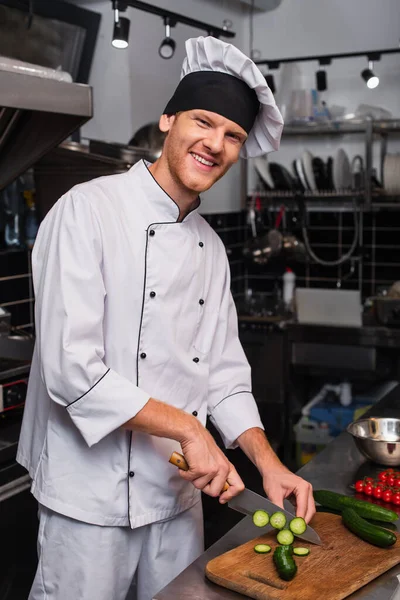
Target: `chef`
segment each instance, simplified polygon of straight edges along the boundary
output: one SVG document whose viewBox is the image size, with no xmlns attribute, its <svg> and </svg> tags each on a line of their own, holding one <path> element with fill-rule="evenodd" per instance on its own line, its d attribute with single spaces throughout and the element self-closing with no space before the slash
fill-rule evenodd
<svg viewBox="0 0 400 600">
<path fill-rule="evenodd" d="M 101 178 L 77 186 L 60 198 L 42 222 L 32 255 L 36 310 L 36 340 L 17 460 L 30 471 L 33 494 L 39 504 L 40 523 L 38 539 L 39 563 L 29 600 L 123 600 L 133 598 L 149 600 L 203 551 L 201 490 L 224 503 L 243 490 L 242 480 L 205 427 L 207 415 L 218 430 L 227 449 L 239 446 L 259 469 L 267 496 L 279 506 L 292 493 L 297 497 L 297 514 L 309 521 L 315 510 L 310 484 L 288 471 L 280 462 L 267 441 L 252 393 L 250 369 L 238 339 L 237 317 L 230 291 L 230 274 L 224 245 L 199 213 L 200 193 L 210 188 L 240 158 L 264 154 L 278 148 L 283 124 L 270 89 L 255 64 L 235 47 L 210 37 L 187 40 L 181 80 L 158 123 L 166 138 L 161 157 L 151 165 L 142 160 L 125 173 Z M 190 468 L 184 473 L 168 462 L 173 451 L 183 452 Z M 230 489 L 220 493 L 226 479 Z"/>
</svg>

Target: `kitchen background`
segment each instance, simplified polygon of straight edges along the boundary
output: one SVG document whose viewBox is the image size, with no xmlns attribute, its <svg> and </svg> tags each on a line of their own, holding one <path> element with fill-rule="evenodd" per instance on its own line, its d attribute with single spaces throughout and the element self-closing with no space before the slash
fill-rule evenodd
<svg viewBox="0 0 400 600">
<path fill-rule="evenodd" d="M 362 54 L 321 65 L 315 60 L 259 65 L 263 73 L 274 78 L 277 99 L 286 123 L 280 151 L 267 157 L 238 164 L 202 198 L 201 212 L 225 243 L 231 268 L 232 290 L 238 310 L 240 337 L 252 368 L 254 393 L 271 443 L 287 465 L 294 470 L 310 459 L 365 409 L 387 392 L 399 378 L 400 317 L 398 280 L 400 263 L 400 53 L 392 53 L 374 57 L 373 70 L 381 78 L 378 86 L 370 90 L 360 75 L 368 66 L 368 55 L 382 49 L 400 49 L 400 13 L 398 0 L 319 0 L 153 0 L 150 4 L 221 28 L 229 20 L 235 44 L 256 59 L 269 61 L 347 53 Z M 24 598 L 35 561 L 36 505 L 29 495 L 27 476 L 14 460 L 34 334 L 30 253 L 40 220 L 60 195 L 76 183 L 102 174 L 121 172 L 142 157 L 153 159 L 161 141 L 154 130 L 141 128 L 156 121 L 178 82 L 186 38 L 208 33 L 180 23 L 170 31 L 177 47 L 170 60 L 162 60 L 157 51 L 165 32 L 162 18 L 131 8 L 120 14 L 130 19 L 129 47 L 123 51 L 112 48 L 113 14 L 110 0 L 76 0 L 68 2 L 35 0 L 31 29 L 28 0 L 0 0 L 0 77 L 8 67 L 2 56 L 32 62 L 72 72 L 72 80 L 93 87 L 93 116 L 84 113 L 65 128 L 34 102 L 41 92 L 33 84 L 18 89 L 32 104 L 25 117 L 37 117 L 37 124 L 6 141 L 10 115 L 1 106 L 14 107 L 0 78 L 0 349 L 0 487 L 1 525 L 13 541 L 6 569 L 0 570 L 0 599 Z M 209 546 L 232 526 L 240 517 L 204 498 L 206 542 Z M 261 492 L 259 477 L 245 458 L 235 451 L 228 454 L 252 489 Z M 326 70 L 327 89 L 316 92 L 315 71 Z M 293 291 L 295 287 L 317 291 L 301 303 Z M 38 154 L 27 170 L 24 156 L 33 155 Z M 349 297 L 340 294 L 344 291 L 355 292 Z M 308 315 L 302 316 L 305 301 Z"/>
</svg>

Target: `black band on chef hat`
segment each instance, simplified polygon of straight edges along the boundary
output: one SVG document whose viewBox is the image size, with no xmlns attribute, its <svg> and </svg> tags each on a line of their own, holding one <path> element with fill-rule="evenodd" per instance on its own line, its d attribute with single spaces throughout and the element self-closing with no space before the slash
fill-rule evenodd
<svg viewBox="0 0 400 600">
<path fill-rule="evenodd" d="M 173 115 L 182 111 L 197 109 L 207 110 L 218 114 L 236 123 L 249 133 L 252 128 L 260 107 L 256 93 L 242 80 L 230 74 L 212 71 L 197 71 L 188 74 L 181 80 L 162 114 Z"/>
</svg>

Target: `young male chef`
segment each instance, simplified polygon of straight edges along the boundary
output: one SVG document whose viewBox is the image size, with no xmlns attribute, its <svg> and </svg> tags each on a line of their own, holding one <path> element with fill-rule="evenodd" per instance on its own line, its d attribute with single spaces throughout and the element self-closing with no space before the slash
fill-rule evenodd
<svg viewBox="0 0 400 600">
<path fill-rule="evenodd" d="M 227 448 L 240 447 L 259 469 L 267 496 L 277 504 L 293 493 L 297 500 L 297 513 L 309 521 L 315 510 L 310 484 L 288 471 L 280 462 L 267 441 L 251 389 L 250 369 L 238 339 L 237 318 L 230 291 L 229 267 L 223 243 L 199 214 L 200 193 L 210 188 L 240 158 L 264 154 L 278 148 L 283 124 L 270 89 L 255 64 L 235 47 L 210 37 L 187 40 L 181 81 L 159 120 L 160 129 L 167 134 L 162 156 L 152 165 L 140 161 L 126 173 L 102 178 L 76 186 L 58 201 L 43 221 L 33 250 L 33 273 L 36 302 L 36 342 L 17 460 L 30 471 L 33 493 L 40 506 L 39 563 L 29 600 L 124 600 L 131 597 L 133 576 L 138 600 L 149 600 L 203 551 L 201 490 L 224 503 L 243 490 L 242 480 L 205 427 L 207 415 L 219 431 Z M 183 452 L 191 470 L 182 472 L 168 462 L 173 451 Z M 220 494 L 226 479 L 231 487 Z"/>
</svg>

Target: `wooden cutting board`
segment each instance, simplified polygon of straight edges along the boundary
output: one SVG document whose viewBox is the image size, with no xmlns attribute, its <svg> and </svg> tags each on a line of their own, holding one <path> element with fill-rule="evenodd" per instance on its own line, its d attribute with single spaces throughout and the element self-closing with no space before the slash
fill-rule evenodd
<svg viewBox="0 0 400 600">
<path fill-rule="evenodd" d="M 270 532 L 246 543 L 210 561 L 206 566 L 206 576 L 215 583 L 257 600 L 341 600 L 400 562 L 400 534 L 395 545 L 385 549 L 376 547 L 358 538 L 343 525 L 340 516 L 326 513 L 317 513 L 310 524 L 317 531 L 322 541 L 322 546 L 306 543 L 299 539 L 293 545 L 308 547 L 311 551 L 307 557 L 294 557 L 299 571 L 291 582 L 286 582 L 279 578 L 272 559 L 273 550 L 277 545 L 275 532 Z M 255 554 L 254 546 L 258 543 L 266 543 L 272 546 L 271 554 Z"/>
</svg>

